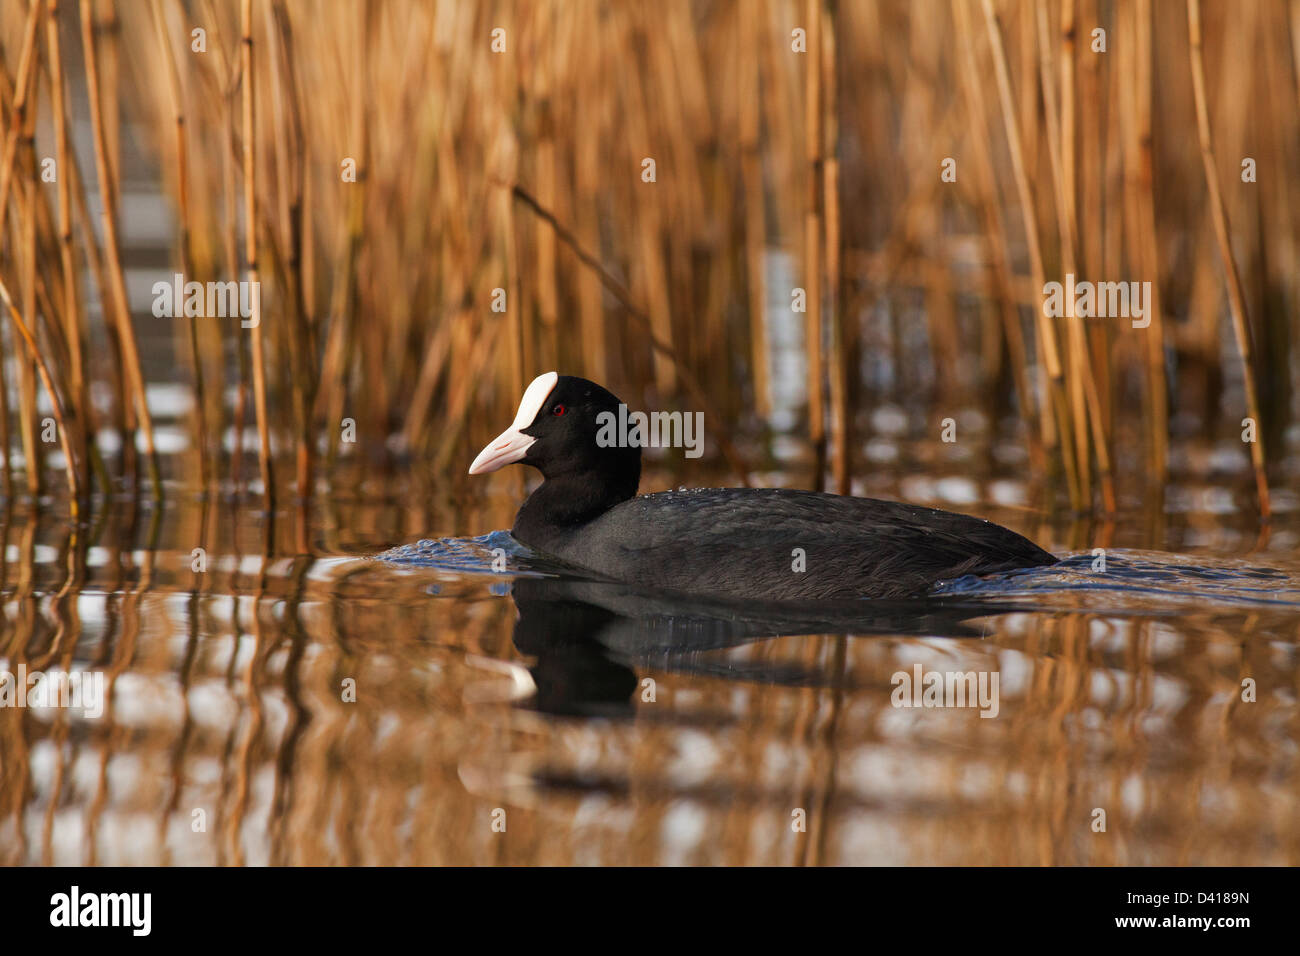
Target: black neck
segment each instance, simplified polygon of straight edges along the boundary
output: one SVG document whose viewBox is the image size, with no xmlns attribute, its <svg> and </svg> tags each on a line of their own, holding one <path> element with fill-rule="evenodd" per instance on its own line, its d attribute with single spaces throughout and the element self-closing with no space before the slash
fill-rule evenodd
<svg viewBox="0 0 1300 956">
<path fill-rule="evenodd" d="M 628 468 L 627 463 L 615 473 L 603 474 L 589 470 L 548 477 L 528 498 L 518 512 L 512 533 L 516 539 L 530 546 L 544 547 L 544 542 L 553 534 L 591 521 L 612 507 L 635 496 L 639 484 L 640 464 L 638 455 L 634 467 Z"/>
</svg>

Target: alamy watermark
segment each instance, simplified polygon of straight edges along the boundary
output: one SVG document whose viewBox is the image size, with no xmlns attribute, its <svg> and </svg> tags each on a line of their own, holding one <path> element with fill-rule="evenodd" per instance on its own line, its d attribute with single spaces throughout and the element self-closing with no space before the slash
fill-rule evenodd
<svg viewBox="0 0 1300 956">
<path fill-rule="evenodd" d="M 0 707 L 37 708 L 68 708 L 80 710 L 85 718 L 96 719 L 104 713 L 104 673 L 99 671 L 27 670 L 26 664 L 19 663 L 16 674 L 0 667 Z"/>
<path fill-rule="evenodd" d="M 617 416 L 613 411 L 603 411 L 597 414 L 598 431 L 596 440 L 598 447 L 680 447 L 685 449 L 685 458 L 700 458 L 703 448 L 703 412 L 629 412 L 625 403 L 619 403 Z"/>
<path fill-rule="evenodd" d="M 51 896 L 50 925 L 54 927 L 122 927 L 131 929 L 133 935 L 138 937 L 151 935 L 151 892 L 82 892 L 80 886 L 73 884 L 68 893 L 56 893 Z"/>
<path fill-rule="evenodd" d="M 1056 281 L 1046 282 L 1043 288 L 1044 301 L 1043 312 L 1046 317 L 1093 318 L 1131 318 L 1133 328 L 1147 328 L 1151 323 L 1150 310 L 1152 299 L 1151 282 L 1106 282 L 1096 283 L 1085 280 L 1076 281 L 1072 273 L 1066 275 L 1064 284 Z"/>
<path fill-rule="evenodd" d="M 998 671 L 960 672 L 924 670 L 921 664 L 916 663 L 912 672 L 898 671 L 892 675 L 891 682 L 895 688 L 891 695 L 891 702 L 894 707 L 921 707 L 930 708 L 977 707 L 981 710 L 980 718 L 995 718 L 999 711 L 999 687 L 1000 677 Z"/>
<path fill-rule="evenodd" d="M 175 273 L 171 281 L 161 280 L 154 283 L 151 290 L 154 296 L 152 314 L 156 317 L 241 318 L 241 328 L 254 328 L 260 323 L 260 282 L 246 281 L 209 282 L 185 281 L 182 273 Z"/>
</svg>

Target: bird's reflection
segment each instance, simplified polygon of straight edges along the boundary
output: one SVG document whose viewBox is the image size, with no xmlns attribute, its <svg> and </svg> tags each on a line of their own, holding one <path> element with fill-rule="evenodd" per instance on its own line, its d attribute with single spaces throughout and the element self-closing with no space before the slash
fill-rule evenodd
<svg viewBox="0 0 1300 956">
<path fill-rule="evenodd" d="M 815 686 L 828 682 L 825 674 L 787 662 L 738 661 L 710 652 L 780 636 L 821 634 L 890 635 L 979 638 L 987 634 L 987 623 L 974 620 L 1025 609 L 1000 602 L 905 602 L 825 601 L 805 604 L 715 599 L 650 592 L 622 583 L 546 578 L 518 578 L 511 589 L 518 612 L 513 638 L 518 651 L 536 660 L 529 669 L 537 691 L 524 705 L 546 713 L 575 716 L 628 716 L 634 711 L 639 667 L 771 684 Z"/>
</svg>

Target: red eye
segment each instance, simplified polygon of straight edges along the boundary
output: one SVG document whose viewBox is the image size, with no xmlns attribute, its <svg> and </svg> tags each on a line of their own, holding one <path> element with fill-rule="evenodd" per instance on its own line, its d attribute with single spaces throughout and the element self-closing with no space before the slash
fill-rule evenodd
<svg viewBox="0 0 1300 956">
<path fill-rule="evenodd" d="M 562 404 L 556 404 L 552 410 L 552 414 L 556 416 L 560 416 L 564 415 L 566 411 L 566 407 Z"/>
</svg>

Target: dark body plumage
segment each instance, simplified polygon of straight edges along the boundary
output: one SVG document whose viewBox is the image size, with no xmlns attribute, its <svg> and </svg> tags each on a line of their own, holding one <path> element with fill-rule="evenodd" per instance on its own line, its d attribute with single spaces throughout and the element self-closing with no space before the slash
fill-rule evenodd
<svg viewBox="0 0 1300 956">
<path fill-rule="evenodd" d="M 781 600 L 836 598 L 901 598 L 922 595 L 938 582 L 970 574 L 986 574 L 1056 562 L 1056 558 L 1023 537 L 992 522 L 960 514 L 892 502 L 795 490 L 730 488 L 662 492 L 622 501 L 588 522 L 566 526 L 531 520 L 523 513 L 511 533 L 525 545 L 615 579 L 688 592 Z"/>
<path fill-rule="evenodd" d="M 955 513 L 887 501 L 784 489 L 701 489 L 636 496 L 640 473 L 639 447 L 601 447 L 597 441 L 599 414 L 618 410 L 619 400 L 599 385 L 583 379 L 547 373 L 530 385 L 515 424 L 484 450 L 470 470 L 478 474 L 517 460 L 538 468 L 546 478 L 521 507 L 511 534 L 525 545 L 606 577 L 642 586 L 706 595 L 775 600 L 918 597 L 943 580 L 1056 563 L 1057 559 L 1022 536 L 988 521 Z"/>
</svg>

